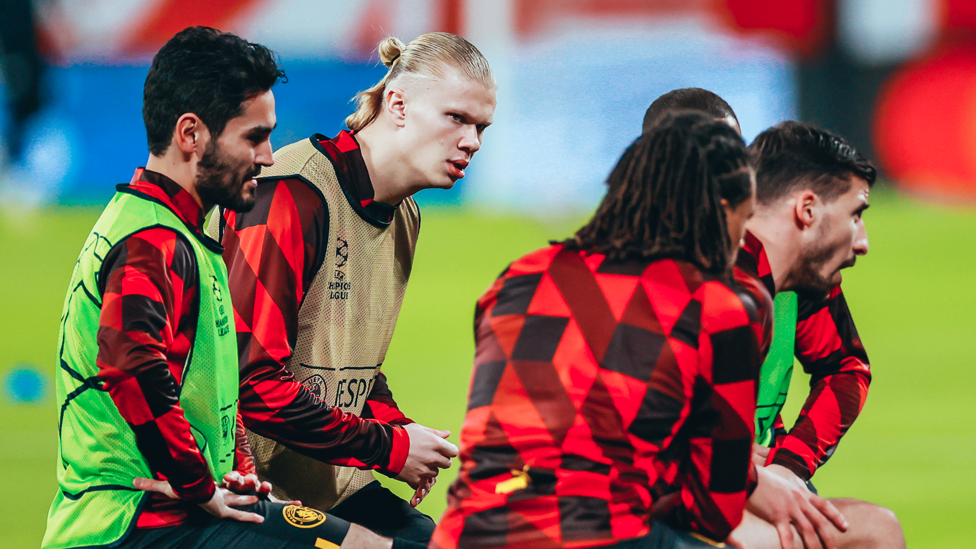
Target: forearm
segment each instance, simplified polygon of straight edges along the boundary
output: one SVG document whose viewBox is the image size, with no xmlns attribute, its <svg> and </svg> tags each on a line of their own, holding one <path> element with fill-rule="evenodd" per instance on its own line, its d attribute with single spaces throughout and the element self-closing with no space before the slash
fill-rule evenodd
<svg viewBox="0 0 976 549">
<path fill-rule="evenodd" d="M 375 419 L 383 422 L 398 425 L 406 425 L 415 422 L 405 416 L 399 408 L 388 385 L 387 378 L 383 372 L 378 372 L 366 401 L 366 405 L 363 410 L 362 418 Z"/>
<path fill-rule="evenodd" d="M 101 279 L 104 284 L 98 334 L 98 376 L 123 418 L 134 432 L 137 446 L 153 473 L 167 479 L 178 496 L 190 501 L 208 501 L 214 492 L 213 480 L 180 404 L 180 378 L 183 365 L 193 343 L 196 305 L 196 263 L 189 245 L 168 229 L 154 228 L 137 233 L 117 244 L 106 257 Z"/>
<path fill-rule="evenodd" d="M 820 465 L 824 464 L 861 411 L 867 395 L 870 376 L 860 368 L 840 372 L 814 381 L 809 395 L 796 422 L 786 436 L 779 438 L 768 456 L 767 463 L 781 465 L 788 468 L 805 480 L 809 480 Z"/>
<path fill-rule="evenodd" d="M 119 411 L 122 417 L 134 432 L 137 447 L 153 473 L 169 481 L 175 493 L 183 499 L 194 502 L 209 501 L 214 489 L 213 479 L 178 400 L 179 388 L 169 369 L 165 360 L 159 359 L 143 364 L 139 372 L 133 375 L 123 369 L 112 366 L 105 360 L 113 360 L 112 355 L 103 355 L 99 362 L 100 370 L 99 377 Z"/>
<path fill-rule="evenodd" d="M 374 420 L 365 419 L 331 406 L 318 399 L 301 384 L 291 379 L 262 376 L 242 380 L 240 409 L 244 425 L 256 433 L 279 442 L 296 451 L 317 460 L 334 464 L 375 470 L 396 476 L 402 468 L 409 446 L 409 440 L 402 428 Z"/>
</svg>

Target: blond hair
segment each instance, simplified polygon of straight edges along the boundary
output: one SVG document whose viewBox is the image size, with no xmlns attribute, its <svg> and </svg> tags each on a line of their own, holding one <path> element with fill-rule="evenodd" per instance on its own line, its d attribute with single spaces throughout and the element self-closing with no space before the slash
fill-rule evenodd
<svg viewBox="0 0 976 549">
<path fill-rule="evenodd" d="M 401 40 L 394 37 L 387 37 L 379 43 L 378 50 L 381 61 L 390 69 L 383 79 L 369 89 L 359 92 L 356 96 L 357 107 L 355 112 L 346 118 L 345 123 L 350 130 L 359 131 L 369 125 L 378 116 L 387 87 L 403 76 L 418 75 L 440 78 L 446 76 L 445 69 L 454 69 L 458 75 L 483 83 L 487 88 L 496 88 L 495 80 L 487 61 L 477 48 L 464 39 L 453 34 L 441 32 L 422 34 L 405 46 Z"/>
</svg>

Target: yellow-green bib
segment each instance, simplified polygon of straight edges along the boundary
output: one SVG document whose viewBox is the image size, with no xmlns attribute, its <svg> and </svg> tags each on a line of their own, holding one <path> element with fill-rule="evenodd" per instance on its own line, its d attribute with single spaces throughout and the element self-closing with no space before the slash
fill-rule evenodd
<svg viewBox="0 0 976 549">
<path fill-rule="evenodd" d="M 167 206 L 122 184 L 94 226 L 78 258 L 64 304 L 60 327 L 56 390 L 59 413 L 58 491 L 50 510 L 42 548 L 49 549 L 111 546 L 120 542 L 132 528 L 146 494 L 132 488 L 135 477 L 152 477 L 152 472 L 137 447 L 134 434 L 97 378 L 97 336 L 102 300 L 97 283 L 103 260 L 113 246 L 132 234 L 151 227 L 165 227 L 176 231 L 192 246 L 198 268 L 199 313 L 195 339 L 183 373 L 179 402 L 214 478 L 219 479 L 233 468 L 238 382 L 236 338 L 226 272 L 219 243 L 190 229 Z"/>
</svg>

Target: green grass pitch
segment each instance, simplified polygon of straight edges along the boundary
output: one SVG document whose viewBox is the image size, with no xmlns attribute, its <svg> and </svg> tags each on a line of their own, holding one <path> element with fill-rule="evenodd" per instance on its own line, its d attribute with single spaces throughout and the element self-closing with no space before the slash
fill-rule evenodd
<svg viewBox="0 0 976 549">
<path fill-rule="evenodd" d="M 887 191 L 877 191 L 866 217 L 872 252 L 845 274 L 844 289 L 873 366 L 874 380 L 865 409 L 827 466 L 814 477 L 822 496 L 855 497 L 881 503 L 898 513 L 912 549 L 971 548 L 976 529 L 971 519 L 976 503 L 976 399 L 971 398 L 976 385 L 976 333 L 973 269 L 976 265 L 976 216 L 971 211 L 917 204 Z M 475 300 L 510 261 L 552 239 L 567 236 L 581 218 L 550 222 L 432 208 L 425 211 L 413 275 L 384 371 L 400 406 L 408 416 L 428 426 L 451 429 L 454 443 L 462 421 L 473 355 L 472 319 Z M 34 363 L 50 374 L 54 369 L 58 320 L 66 286 L 77 253 L 98 212 L 92 209 L 49 209 L 33 215 L 0 212 L 0 329 L 0 379 L 17 363 Z M 38 547 L 43 532 L 47 510 L 55 492 L 56 412 L 53 396 L 38 404 L 13 404 L 4 394 L 0 397 L 0 546 L 12 549 Z M 455 471 L 447 470 L 420 509 L 438 519 L 445 507 L 445 493 Z M 785 417 L 794 418 L 806 392 L 807 377 L 797 373 Z M 394 481 L 383 480 L 404 496 L 410 493 Z"/>
</svg>

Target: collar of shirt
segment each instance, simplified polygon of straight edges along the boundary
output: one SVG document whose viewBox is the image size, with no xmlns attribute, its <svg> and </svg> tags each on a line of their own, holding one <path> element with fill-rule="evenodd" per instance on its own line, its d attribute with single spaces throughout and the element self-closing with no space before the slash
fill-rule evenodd
<svg viewBox="0 0 976 549">
<path fill-rule="evenodd" d="M 132 179 L 129 184 L 130 189 L 141 193 L 157 200 L 170 209 L 184 222 L 198 232 L 202 232 L 204 223 L 205 215 L 201 207 L 189 193 L 173 180 L 162 174 L 141 167 L 136 169 Z"/>
<path fill-rule="evenodd" d="M 757 237 L 750 232 L 746 231 L 742 246 L 737 256 L 736 267 L 759 279 L 767 289 L 771 296 L 775 296 L 775 284 L 767 256 L 762 243 Z"/>
<path fill-rule="evenodd" d="M 332 158 L 339 176 L 340 183 L 347 187 L 346 191 L 361 205 L 365 214 L 379 222 L 385 224 L 392 222 L 396 207 L 372 200 L 375 194 L 370 178 L 360 147 L 352 132 L 343 129 L 336 137 L 327 140 L 322 136 L 315 136 L 321 146 Z"/>
</svg>

